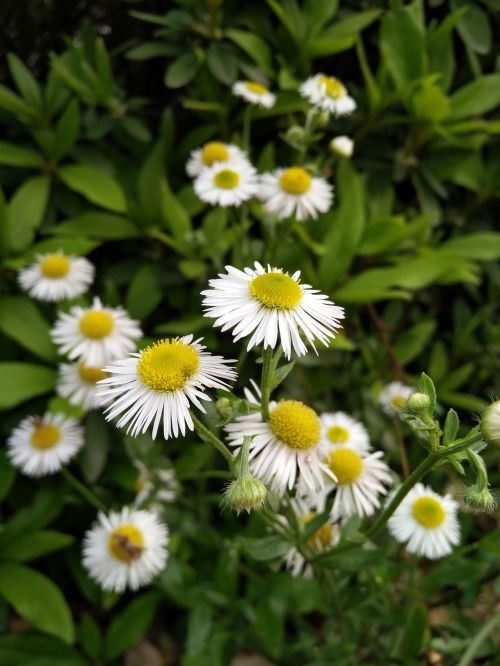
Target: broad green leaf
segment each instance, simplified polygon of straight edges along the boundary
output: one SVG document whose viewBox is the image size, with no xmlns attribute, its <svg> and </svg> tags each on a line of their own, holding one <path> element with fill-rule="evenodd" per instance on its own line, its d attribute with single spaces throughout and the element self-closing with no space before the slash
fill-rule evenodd
<svg viewBox="0 0 500 666">
<path fill-rule="evenodd" d="M 443 430 L 443 444 L 448 445 L 455 440 L 458 433 L 459 427 L 459 418 L 454 409 L 450 409 L 447 414 L 444 425 Z"/>
<path fill-rule="evenodd" d="M 406 616 L 407 620 L 401 637 L 400 646 L 400 655 L 403 657 L 417 657 L 425 647 L 426 643 L 425 639 L 427 631 L 427 609 L 422 603 L 417 603 L 410 610 Z"/>
<path fill-rule="evenodd" d="M 195 656 L 206 653 L 207 649 L 207 643 L 213 631 L 213 609 L 207 601 L 201 599 L 193 608 L 189 614 L 186 641 L 186 651 L 189 656 Z"/>
<path fill-rule="evenodd" d="M 88 661 L 84 660 L 78 652 L 54 637 L 39 635 L 32 632 L 0 636 L 0 666 L 88 666 Z"/>
<path fill-rule="evenodd" d="M 15 609 L 19 614 L 41 630 L 54 635 L 66 642 L 71 644 L 74 639 L 74 628 L 70 610 L 59 588 L 49 579 L 40 573 L 21 564 L 10 562 L 0 562 L 0 593 Z"/>
<path fill-rule="evenodd" d="M 20 535 L 15 539 L 11 540 L 0 548 L 0 558 L 25 562 L 37 559 L 49 553 L 66 548 L 74 542 L 74 537 L 70 535 L 55 531 L 47 530 L 39 530 L 41 531 L 28 532 Z"/>
<path fill-rule="evenodd" d="M 226 31 L 226 36 L 235 43 L 252 58 L 262 71 L 269 76 L 273 76 L 272 58 L 271 51 L 266 42 L 254 33 L 235 29 L 230 29 Z"/>
<path fill-rule="evenodd" d="M 37 111 L 28 103 L 5 86 L 0 85 L 0 108 L 4 109 L 9 112 L 24 119 L 33 120 L 37 118 Z"/>
<path fill-rule="evenodd" d="M 461 37 L 465 43 L 473 52 L 483 55 L 490 53 L 492 46 L 492 32 L 487 14 L 480 8 L 479 3 L 473 3 L 468 0 L 451 0 L 451 6 L 453 10 L 465 8 L 465 12 L 458 22 L 457 29 Z"/>
<path fill-rule="evenodd" d="M 103 172 L 99 171 L 93 167 L 85 165 L 70 165 L 61 167 L 58 171 L 59 178 L 63 181 L 66 186 L 82 195 L 91 202 L 115 212 L 124 212 L 126 209 L 126 202 L 125 195 L 121 186 L 114 178 Z"/>
<path fill-rule="evenodd" d="M 172 63 L 168 68 L 165 75 L 165 85 L 170 88 L 178 88 L 182 87 L 191 81 L 194 77 L 199 67 L 199 63 L 194 53 L 186 53 Z"/>
<path fill-rule="evenodd" d="M 63 511 L 63 506 L 61 502 L 60 489 L 56 487 L 50 488 L 43 488 L 34 494 L 32 498 L 32 504 L 20 509 L 7 521 L 3 525 L 3 531 L 0 532 L 0 547 L 7 546 L 16 539 L 21 538 L 25 535 L 39 530 L 52 522 Z"/>
<path fill-rule="evenodd" d="M 420 355 L 430 341 L 435 331 L 437 324 L 435 320 L 424 320 L 419 322 L 412 327 L 405 330 L 398 336 L 395 347 L 396 355 L 402 364 L 408 364 Z"/>
<path fill-rule="evenodd" d="M 8 213 L 8 229 L 7 234 L 9 247 L 15 252 L 19 252 L 25 248 L 32 242 L 37 228 L 44 218 L 50 190 L 50 179 L 45 176 L 37 176 L 26 181 L 17 189 L 9 204 Z"/>
<path fill-rule="evenodd" d="M 147 631 L 154 617 L 160 598 L 159 592 L 149 592 L 136 598 L 129 604 L 125 610 L 115 617 L 110 626 L 105 637 L 104 646 L 104 653 L 107 659 L 111 660 L 118 656 L 141 639 Z"/>
<path fill-rule="evenodd" d="M 419 79 L 425 74 L 426 68 L 425 37 L 422 30 L 411 9 L 411 5 L 406 7 L 388 12 L 382 22 L 380 37 L 381 50 L 385 64 L 391 75 L 397 89 L 402 90 L 411 83 Z"/>
<path fill-rule="evenodd" d="M 31 72 L 15 54 L 9 53 L 7 57 L 9 68 L 13 78 L 20 93 L 29 104 L 38 109 L 42 108 L 42 99 L 40 87 L 36 79 Z"/>
<path fill-rule="evenodd" d="M 21 346 L 27 349 L 44 360 L 53 361 L 57 360 L 57 353 L 50 337 L 50 327 L 33 301 L 26 297 L 18 296 L 2 296 L 0 300 L 0 330 L 8 337 L 14 340 Z"/>
<path fill-rule="evenodd" d="M 16 476 L 16 471 L 10 462 L 4 450 L 0 451 L 0 502 L 7 496 L 14 481 Z"/>
<path fill-rule="evenodd" d="M 155 266 L 148 264 L 144 264 L 135 274 L 131 282 L 127 293 L 126 302 L 126 307 L 131 316 L 137 319 L 142 320 L 152 313 L 163 298 L 163 294 L 159 280 L 159 273 Z"/>
<path fill-rule="evenodd" d="M 474 233 L 466 234 L 461 235 L 444 242 L 441 246 L 441 251 L 447 251 L 458 256 L 469 259 L 488 260 L 496 260 L 500 258 L 500 233 L 492 232 L 478 232 Z"/>
<path fill-rule="evenodd" d="M 77 640 L 86 654 L 95 661 L 97 660 L 101 652 L 102 642 L 102 638 L 99 626 L 92 616 L 84 611 L 81 616 L 80 624 L 77 627 Z"/>
<path fill-rule="evenodd" d="M 362 240 L 356 251 L 357 254 L 362 256 L 379 254 L 387 251 L 399 245 L 404 241 L 420 233 L 429 226 L 429 220 L 427 216 L 422 216 L 413 222 L 408 224 L 400 217 L 394 217 L 370 223 L 365 228 Z"/>
<path fill-rule="evenodd" d="M 80 455 L 81 469 L 86 482 L 92 484 L 98 480 L 104 470 L 108 456 L 110 445 L 110 435 L 109 428 L 102 413 L 93 409 L 87 416 L 85 420 L 85 442 Z"/>
<path fill-rule="evenodd" d="M 55 160 L 59 160 L 67 155 L 73 147 L 77 139 L 80 127 L 80 115 L 78 102 L 76 99 L 72 99 L 61 116 L 57 125 L 55 133 L 52 151 L 52 156 Z"/>
<path fill-rule="evenodd" d="M 54 369 L 44 366 L 27 363 L 9 362 L 0 362 L 0 410 L 4 410 L 18 405 L 34 397 L 45 394 L 53 390 L 56 382 L 57 373 Z"/>
<path fill-rule="evenodd" d="M 245 549 L 252 558 L 259 561 L 266 561 L 280 558 L 290 549 L 290 544 L 281 537 L 276 535 L 260 538 L 246 538 L 242 539 L 243 545 Z"/>
<path fill-rule="evenodd" d="M 71 254 L 79 256 L 87 254 L 100 245 L 98 241 L 75 237 L 67 238 L 61 237 L 52 239 L 41 241 L 32 246 L 29 255 L 30 257 L 34 257 L 39 253 L 48 253 L 61 251 L 67 254 Z"/>
<path fill-rule="evenodd" d="M 139 234 L 137 229 L 128 219 L 121 216 L 101 212 L 96 210 L 87 212 L 59 224 L 53 228 L 53 232 L 58 235 L 71 237 L 82 235 L 86 237 L 108 240 L 131 238 L 136 238 Z"/>
<path fill-rule="evenodd" d="M 185 244 L 187 243 L 188 236 L 192 228 L 190 218 L 182 206 L 177 198 L 171 190 L 166 178 L 163 178 L 160 183 L 161 187 L 162 205 L 162 218 L 175 239 L 180 243 Z"/>
<path fill-rule="evenodd" d="M 450 99 L 450 113 L 448 119 L 453 121 L 489 112 L 495 108 L 500 104 L 500 74 L 492 74 L 483 76 L 472 82 L 467 84 L 454 93 Z"/>
<path fill-rule="evenodd" d="M 177 49 L 173 46 L 167 43 L 159 42 L 144 42 L 126 52 L 126 56 L 128 59 L 140 61 L 147 60 L 151 58 L 163 56 L 173 56 L 177 54 Z"/>
<path fill-rule="evenodd" d="M 119 122 L 121 127 L 125 130 L 125 132 L 135 139 L 142 142 L 147 143 L 151 141 L 152 137 L 151 133 L 145 123 L 134 117 L 125 116 L 125 117 L 120 118 Z"/>
<path fill-rule="evenodd" d="M 330 55 L 353 46 L 359 33 L 378 19 L 382 12 L 378 9 L 364 11 L 359 11 L 344 19 L 338 20 L 315 36 L 307 50 L 312 57 L 321 57 Z M 339 48 L 341 44 L 343 47 Z"/>
<path fill-rule="evenodd" d="M 215 78 L 226 86 L 230 86 L 235 81 L 237 74 L 237 68 L 234 48 L 228 45 L 215 43 L 210 46 L 207 51 L 207 61 L 208 67 Z"/>
<path fill-rule="evenodd" d="M 36 152 L 29 149 L 23 148 L 16 145 L 5 142 L 0 142 L 0 164 L 17 167 L 34 168 L 42 168 L 44 161 L 42 156 Z"/>
<path fill-rule="evenodd" d="M 425 81 L 422 85 L 412 96 L 410 101 L 410 105 L 414 115 L 418 118 L 424 120 L 434 123 L 441 121 L 448 115 L 450 107 L 449 100 L 438 85 L 429 81 Z"/>
<path fill-rule="evenodd" d="M 434 412 L 436 405 L 436 391 L 434 383 L 430 377 L 426 373 L 422 372 L 419 379 L 418 384 L 418 390 L 427 395 L 430 401 L 430 407 L 432 412 Z"/>
</svg>

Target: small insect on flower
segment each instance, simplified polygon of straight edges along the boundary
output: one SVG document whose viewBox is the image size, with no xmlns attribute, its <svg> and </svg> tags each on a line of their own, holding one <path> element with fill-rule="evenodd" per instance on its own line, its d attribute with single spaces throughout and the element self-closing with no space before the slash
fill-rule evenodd
<svg viewBox="0 0 500 666">
<path fill-rule="evenodd" d="M 31 416 L 24 419 L 12 432 L 7 440 L 7 454 L 13 465 L 28 476 L 39 477 L 52 474 L 58 471 L 72 459 L 83 445 L 84 441 L 84 434 L 83 429 L 75 419 L 69 418 L 61 414 L 54 414 L 47 412 L 43 417 Z"/>
<path fill-rule="evenodd" d="M 96 524 L 85 534 L 83 545 L 83 563 L 91 578 L 104 589 L 122 593 L 128 586 L 133 591 L 151 582 L 154 577 L 164 569 L 167 559 L 168 530 L 153 511 L 137 510 L 126 507 L 119 512 L 112 512 L 107 515 L 99 513 Z"/>
<path fill-rule="evenodd" d="M 232 89 L 233 94 L 243 99 L 252 104 L 266 108 L 272 108 L 275 104 L 276 100 L 276 96 L 270 92 L 269 88 L 259 82 L 253 81 L 238 81 L 233 84 Z"/>
<path fill-rule="evenodd" d="M 330 113 L 335 116 L 350 115 L 356 108 L 356 103 L 353 98 L 348 95 L 347 89 L 339 79 L 321 73 L 308 78 L 300 87 L 299 92 L 305 98 L 314 106 Z"/>
<path fill-rule="evenodd" d="M 364 425 L 344 412 L 341 411 L 333 413 L 323 413 L 320 417 L 322 432 L 321 448 L 324 455 L 340 446 L 346 445 L 361 452 L 368 452 L 371 448 L 368 433 Z"/>
<path fill-rule="evenodd" d="M 352 156 L 354 148 L 354 142 L 347 136 L 337 136 L 331 140 L 330 144 L 330 148 L 332 152 L 344 158 L 348 159 Z"/>
<path fill-rule="evenodd" d="M 103 405 L 102 401 L 99 401 L 97 397 L 97 382 L 107 377 L 107 373 L 103 370 L 97 367 L 91 367 L 87 366 L 82 362 L 70 364 L 60 364 L 59 369 L 59 374 L 57 386 L 57 394 L 65 398 L 73 405 L 81 407 L 85 411 L 89 411 Z"/>
<path fill-rule="evenodd" d="M 199 198 L 212 205 L 219 205 L 223 207 L 238 206 L 258 193 L 258 177 L 255 169 L 246 159 L 224 163 L 217 163 L 201 171 L 194 182 L 194 190 Z"/>
<path fill-rule="evenodd" d="M 388 521 L 388 527 L 391 534 L 398 542 L 406 543 L 406 547 L 409 552 L 432 559 L 438 559 L 452 552 L 452 547 L 458 544 L 460 540 L 460 528 L 457 516 L 458 504 L 452 499 L 450 495 L 442 496 L 436 493 L 430 488 L 418 483 L 406 496 Z"/>
<path fill-rule="evenodd" d="M 127 426 L 127 430 L 133 437 L 146 432 L 152 424 L 152 437 L 155 438 L 162 422 L 164 438 L 177 437 L 179 432 L 184 436 L 187 428 L 193 430 L 194 426 L 190 412 L 191 404 L 204 412 L 202 402 L 212 399 L 205 392 L 206 388 L 226 389 L 229 382 L 235 379 L 237 373 L 229 366 L 234 361 L 210 354 L 200 343 L 203 338 L 193 341 L 193 335 L 180 338 L 161 340 L 130 356 L 105 367 L 109 377 L 101 381 L 98 396 L 110 403 L 105 412 L 106 419 L 111 420 L 119 416 L 117 424 L 119 428 Z"/>
<path fill-rule="evenodd" d="M 405 406 L 409 396 L 412 392 L 412 388 L 398 381 L 394 381 L 385 386 L 379 395 L 379 402 L 383 411 L 390 416 L 397 416 Z"/>
<path fill-rule="evenodd" d="M 77 297 L 86 292 L 93 281 L 95 269 L 93 265 L 84 257 L 69 256 L 59 252 L 52 254 L 38 255 L 35 262 L 24 269 L 19 273 L 18 279 L 21 286 L 31 297 L 43 301 L 54 302 Z"/>
<path fill-rule="evenodd" d="M 69 313 L 60 313 L 51 333 L 52 338 L 59 347 L 60 353 L 65 354 L 72 360 L 79 359 L 88 367 L 101 368 L 109 361 L 126 356 L 129 352 L 136 348 L 135 341 L 143 335 L 137 321 L 131 319 L 123 308 L 119 307 L 113 308 L 104 306 L 96 296 L 90 309 L 79 306 L 72 307 Z"/>
<path fill-rule="evenodd" d="M 319 213 L 325 213 L 330 209 L 333 199 L 333 186 L 321 177 L 312 176 L 305 168 L 297 166 L 293 166 L 285 169 L 281 168 L 271 173 L 266 173 L 261 176 L 258 196 L 264 203 L 266 212 L 273 214 L 280 218 L 286 219 L 294 216 L 297 221 L 303 221 L 317 218 Z"/>
<path fill-rule="evenodd" d="M 203 316 L 215 318 L 214 326 L 221 327 L 222 331 L 233 329 L 234 342 L 251 334 L 246 350 L 263 343 L 264 348 L 274 348 L 281 343 L 285 355 L 289 360 L 292 348 L 299 357 L 307 353 L 307 348 L 300 336 L 301 332 L 313 348 L 315 339 L 326 345 L 335 337 L 336 330 L 341 327 L 340 320 L 344 318 L 343 308 L 336 306 L 327 297 L 308 285 L 300 282 L 300 270 L 291 276 L 279 269 L 268 266 L 267 271 L 260 263 L 255 262 L 255 269 L 247 268 L 241 271 L 231 266 L 226 266 L 227 274 L 219 274 L 219 278 L 209 281 L 210 289 L 203 291 L 205 312 Z"/>
<path fill-rule="evenodd" d="M 189 176 L 193 178 L 199 175 L 205 169 L 212 166 L 217 163 L 230 163 L 234 162 L 247 161 L 246 155 L 240 148 L 233 144 L 229 144 L 217 141 L 211 141 L 198 148 L 191 152 L 189 159 L 186 165 L 186 170 Z"/>
</svg>

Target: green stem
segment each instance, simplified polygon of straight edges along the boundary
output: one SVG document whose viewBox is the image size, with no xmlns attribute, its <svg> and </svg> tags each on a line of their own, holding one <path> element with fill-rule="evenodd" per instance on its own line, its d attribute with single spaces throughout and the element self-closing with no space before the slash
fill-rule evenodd
<svg viewBox="0 0 500 666">
<path fill-rule="evenodd" d="M 500 621 L 500 612 L 496 612 L 486 624 L 482 626 L 478 633 L 475 635 L 461 659 L 458 666 L 469 666 L 479 651 L 479 649 L 484 641 Z"/>
<path fill-rule="evenodd" d="M 62 467 L 60 471 L 67 483 L 75 490 L 91 505 L 99 511 L 105 511 L 108 509 L 101 500 L 83 484 L 66 468 Z"/>
<path fill-rule="evenodd" d="M 243 442 L 240 453 L 238 473 L 238 477 L 239 479 L 251 477 L 249 466 L 249 455 L 251 442 L 253 438 L 252 436 L 245 436 Z"/>
<path fill-rule="evenodd" d="M 263 350 L 262 355 L 263 362 L 262 364 L 261 387 L 261 408 L 262 416 L 265 421 L 269 421 L 269 401 L 271 390 L 270 383 L 271 379 L 272 359 L 273 351 L 271 347 L 268 347 Z"/>
<path fill-rule="evenodd" d="M 201 439 L 212 444 L 224 457 L 228 463 L 229 466 L 232 472 L 234 468 L 234 458 L 230 451 L 220 439 L 213 433 L 197 418 L 192 411 L 191 415 L 195 428 Z"/>
</svg>

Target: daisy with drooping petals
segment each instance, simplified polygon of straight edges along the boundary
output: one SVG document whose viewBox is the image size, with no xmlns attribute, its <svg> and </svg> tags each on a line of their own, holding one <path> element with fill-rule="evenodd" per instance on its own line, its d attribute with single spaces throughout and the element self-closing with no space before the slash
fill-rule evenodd
<svg viewBox="0 0 500 666">
<path fill-rule="evenodd" d="M 111 360 L 124 357 L 131 351 L 136 348 L 135 341 L 143 335 L 137 321 L 131 319 L 123 308 L 119 307 L 113 308 L 104 306 L 98 297 L 95 297 L 92 305 L 89 309 L 78 306 L 71 308 L 70 312 L 60 314 L 51 332 L 52 339 L 59 347 L 60 352 L 67 355 L 71 360 L 80 359 L 87 367 L 101 368 Z"/>
<path fill-rule="evenodd" d="M 205 169 L 212 166 L 216 163 L 226 163 L 246 161 L 246 155 L 240 148 L 233 144 L 229 144 L 217 141 L 212 141 L 205 144 L 201 147 L 191 152 L 189 159 L 186 165 L 186 170 L 189 176 L 193 178 L 197 176 Z"/>
<path fill-rule="evenodd" d="M 238 81 L 233 84 L 232 90 L 233 94 L 255 105 L 270 109 L 275 105 L 276 97 L 267 87 L 258 82 L 252 81 Z"/>
<path fill-rule="evenodd" d="M 353 98 L 348 95 L 348 91 L 341 81 L 334 77 L 327 76 L 323 74 L 318 74 L 307 79 L 300 87 L 299 92 L 305 98 L 314 106 L 330 113 L 335 116 L 350 115 L 356 108 L 356 103 Z"/>
<path fill-rule="evenodd" d="M 323 413 L 320 417 L 322 428 L 322 439 L 321 444 L 322 450 L 325 455 L 330 451 L 340 446 L 349 446 L 361 452 L 368 452 L 371 448 L 368 432 L 362 423 L 343 412 L 339 411 L 334 413 Z"/>
<path fill-rule="evenodd" d="M 398 541 L 405 544 L 409 552 L 432 559 L 437 559 L 449 554 L 460 541 L 460 528 L 457 516 L 458 504 L 452 499 L 450 495 L 442 496 L 434 492 L 431 488 L 418 483 L 406 496 L 390 518 L 388 522 L 388 528 L 393 537 Z"/>
<path fill-rule="evenodd" d="M 299 357 L 307 353 L 307 348 L 300 336 L 301 332 L 313 348 L 316 338 L 326 346 L 340 327 L 340 320 L 344 318 L 343 308 L 336 306 L 324 295 L 320 293 L 309 285 L 300 283 L 300 271 L 295 272 L 291 277 L 280 269 L 268 267 L 266 271 L 260 263 L 255 262 L 255 269 L 247 268 L 241 271 L 231 266 L 226 266 L 227 274 L 219 274 L 219 279 L 209 280 L 210 289 L 203 291 L 203 304 L 206 309 L 204 316 L 215 318 L 214 326 L 220 326 L 223 332 L 232 328 L 234 341 L 251 334 L 246 350 L 263 343 L 264 348 L 274 348 L 281 343 L 285 356 L 290 359 L 292 347 Z"/>
<path fill-rule="evenodd" d="M 154 512 L 126 507 L 119 512 L 112 512 L 107 515 L 100 513 L 96 524 L 86 533 L 83 544 L 83 564 L 92 579 L 105 590 L 122 592 L 128 587 L 134 591 L 150 582 L 154 577 L 164 569 L 167 559 L 168 530 Z"/>
<path fill-rule="evenodd" d="M 379 402 L 383 411 L 390 416 L 396 416 L 405 406 L 408 398 L 412 392 L 412 388 L 398 381 L 394 381 L 385 386 L 379 395 Z"/>
<path fill-rule="evenodd" d="M 194 190 L 199 198 L 212 205 L 219 205 L 223 207 L 232 206 L 239 206 L 257 193 L 258 189 L 258 177 L 255 168 L 245 160 L 223 163 L 216 163 L 212 166 L 205 169 L 199 174 L 194 182 Z"/>
<path fill-rule="evenodd" d="M 12 432 L 7 441 L 7 454 L 12 464 L 25 474 L 32 477 L 39 477 L 52 474 L 58 471 L 72 459 L 83 445 L 84 441 L 84 434 L 83 429 L 75 419 L 69 418 L 61 414 L 54 414 L 47 412 L 43 417 L 33 416 L 25 418 Z"/>
<path fill-rule="evenodd" d="M 372 453 L 364 452 L 350 446 L 343 445 L 331 449 L 322 460 L 337 479 L 332 484 L 335 488 L 335 496 L 332 508 L 332 519 L 337 520 L 349 517 L 353 515 L 366 516 L 371 516 L 380 505 L 379 497 L 387 494 L 387 487 L 393 483 L 388 466 L 380 459 L 383 455 L 381 451 Z"/>
<path fill-rule="evenodd" d="M 295 215 L 296 221 L 304 221 L 311 218 L 316 219 L 319 213 L 325 213 L 330 209 L 333 199 L 333 187 L 324 178 L 312 176 L 302 167 L 294 166 L 286 169 L 280 168 L 271 173 L 266 173 L 261 176 L 258 197 L 263 201 L 266 212 L 274 214 L 280 218 L 289 218 Z"/>
<path fill-rule="evenodd" d="M 59 376 L 57 386 L 57 393 L 68 400 L 73 405 L 78 406 L 87 411 L 94 409 L 103 404 L 97 397 L 97 382 L 107 377 L 107 373 L 103 370 L 97 367 L 91 367 L 87 366 L 82 362 L 70 364 L 61 364 L 59 367 Z"/>
<path fill-rule="evenodd" d="M 194 426 L 190 411 L 191 404 L 204 412 L 202 402 L 211 399 L 205 392 L 205 388 L 226 389 L 230 381 L 235 379 L 237 373 L 228 365 L 234 362 L 211 354 L 199 343 L 203 338 L 193 341 L 193 335 L 180 338 L 161 340 L 130 356 L 105 367 L 110 377 L 101 381 L 98 396 L 111 403 L 105 411 L 106 419 L 111 420 L 119 416 L 117 427 L 127 427 L 127 432 L 134 437 L 145 432 L 152 424 L 152 437 L 155 438 L 162 423 L 164 438 L 177 437 L 179 432 L 184 436 L 187 428 L 193 430 Z"/>
<path fill-rule="evenodd" d="M 59 253 L 38 255 L 36 262 L 23 269 L 19 274 L 18 279 L 22 289 L 35 299 L 51 302 L 74 298 L 86 292 L 93 281 L 95 269 L 93 265 L 84 257 L 69 256 Z"/>
</svg>

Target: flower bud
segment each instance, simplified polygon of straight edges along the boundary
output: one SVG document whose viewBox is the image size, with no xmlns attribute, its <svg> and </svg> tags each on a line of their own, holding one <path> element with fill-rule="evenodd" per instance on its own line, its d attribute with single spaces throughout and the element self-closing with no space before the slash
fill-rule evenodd
<svg viewBox="0 0 500 666">
<path fill-rule="evenodd" d="M 481 433 L 485 441 L 489 444 L 496 447 L 500 447 L 500 400 L 497 400 L 487 407 L 482 416 L 480 423 L 480 427 Z"/>
<path fill-rule="evenodd" d="M 468 510 L 474 513 L 489 512 L 495 511 L 498 503 L 496 496 L 486 487 L 480 490 L 476 484 L 466 489 L 463 496 Z"/>
<path fill-rule="evenodd" d="M 231 482 L 224 491 L 223 500 L 224 507 L 227 507 L 233 510 L 238 514 L 244 509 L 249 513 L 253 510 L 263 508 L 266 498 L 267 490 L 264 484 L 256 478 L 250 476 L 246 476 Z"/>
<path fill-rule="evenodd" d="M 226 418 L 230 417 L 233 411 L 233 407 L 230 399 L 225 397 L 221 397 L 216 401 L 215 406 L 217 412 L 221 418 Z"/>
<path fill-rule="evenodd" d="M 305 136 L 305 132 L 303 128 L 299 126 L 296 125 L 292 126 L 286 131 L 285 138 L 287 142 L 293 145 L 295 144 L 299 144 L 303 141 Z"/>
<path fill-rule="evenodd" d="M 424 412 L 430 407 L 430 398 L 424 393 L 417 392 L 410 394 L 406 402 L 406 409 L 412 413 L 417 414 Z"/>
<path fill-rule="evenodd" d="M 347 159 L 351 157 L 353 153 L 354 146 L 354 142 L 350 138 L 346 136 L 339 136 L 331 139 L 329 146 L 331 151 L 339 156 Z"/>
</svg>

